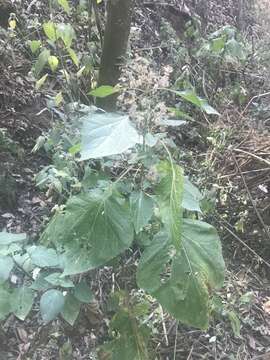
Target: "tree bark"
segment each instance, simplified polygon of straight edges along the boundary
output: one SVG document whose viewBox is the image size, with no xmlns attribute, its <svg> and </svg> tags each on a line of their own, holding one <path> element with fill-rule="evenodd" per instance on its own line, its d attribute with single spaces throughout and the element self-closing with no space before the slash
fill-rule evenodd
<svg viewBox="0 0 270 360">
<path fill-rule="evenodd" d="M 10 14 L 10 13 L 15 12 L 15 9 L 11 2 L 7 0 L 0 0 L 0 27 L 8 28 L 8 22 Z"/>
<path fill-rule="evenodd" d="M 133 4 L 134 0 L 109 0 L 107 6 L 107 19 L 105 31 L 103 48 L 100 68 L 98 86 L 105 85 L 109 85 L 114 86 L 118 83 L 121 72 L 121 66 L 125 57 L 130 32 Z M 116 105 L 117 95 L 114 94 L 102 99 L 98 99 L 97 105 L 107 111 L 115 111 Z"/>
<path fill-rule="evenodd" d="M 195 10 L 197 12 L 201 19 L 201 30 L 204 35 L 206 32 L 207 27 L 208 23 L 208 0 L 199 0 L 196 5 Z"/>
<path fill-rule="evenodd" d="M 244 20 L 244 10 L 245 5 L 244 0 L 238 0 L 238 4 L 237 15 L 237 27 L 240 32 L 243 30 L 244 30 L 245 25 Z"/>
</svg>

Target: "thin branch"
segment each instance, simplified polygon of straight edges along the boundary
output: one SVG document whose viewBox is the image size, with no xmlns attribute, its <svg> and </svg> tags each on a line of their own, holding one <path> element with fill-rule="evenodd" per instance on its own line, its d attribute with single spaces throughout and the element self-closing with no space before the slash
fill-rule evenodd
<svg viewBox="0 0 270 360">
<path fill-rule="evenodd" d="M 244 175 L 243 175 L 238 163 L 238 161 L 232 151 L 231 154 L 236 165 L 239 173 L 241 177 L 246 190 L 252 205 L 262 226 L 269 240 L 270 240 L 270 234 L 266 226 L 260 213 L 257 208 L 254 200 L 253 199 L 246 182 Z"/>
<path fill-rule="evenodd" d="M 228 227 L 224 224 L 224 220 L 222 218 L 220 221 L 225 229 L 227 231 L 238 241 L 245 247 L 254 255 L 263 263 L 269 268 L 270 268 L 270 263 L 269 263 L 265 260 L 254 250 L 249 246 L 237 235 Z M 228 224 L 231 226 L 229 223 Z"/>
<path fill-rule="evenodd" d="M 236 148 L 238 149 L 233 149 L 233 151 L 243 153 L 252 157 L 262 162 L 263 162 L 269 166 L 270 166 L 270 161 L 269 161 L 254 154 L 241 149 L 240 149 Z"/>
<path fill-rule="evenodd" d="M 255 96 L 250 99 L 250 100 L 240 115 L 241 115 L 242 118 L 244 114 L 249 107 L 252 103 L 255 100 L 262 97 L 270 95 L 270 90 L 269 92 L 263 93 Z"/>
</svg>

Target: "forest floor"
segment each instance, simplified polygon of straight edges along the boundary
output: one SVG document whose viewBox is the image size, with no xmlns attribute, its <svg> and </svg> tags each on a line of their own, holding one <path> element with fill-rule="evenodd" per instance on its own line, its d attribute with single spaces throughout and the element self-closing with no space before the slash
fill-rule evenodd
<svg viewBox="0 0 270 360">
<path fill-rule="evenodd" d="M 160 331 L 155 336 L 153 347 L 161 360 L 201 359 L 237 359 L 241 360 L 270 359 L 270 224 L 269 220 L 270 166 L 270 130 L 269 123 L 260 123 L 248 109 L 253 104 L 248 102 L 241 108 L 229 104 L 220 110 L 221 115 L 217 122 L 206 122 L 207 133 L 199 142 L 197 137 L 185 144 L 181 150 L 189 155 L 186 164 L 194 176 L 200 177 L 202 185 L 206 180 L 212 183 L 219 199 L 215 215 L 210 217 L 220 230 L 227 267 L 226 284 L 217 295 L 216 316 L 207 332 L 183 326 L 163 313 L 159 326 Z M 0 187 L 0 228 L 13 232 L 27 232 L 33 239 L 37 238 L 54 204 L 54 200 L 36 187 L 34 177 L 50 160 L 44 152 L 31 152 L 39 136 L 49 130 L 54 122 L 51 114 L 46 108 L 45 96 L 35 91 L 34 82 L 28 77 L 29 61 L 13 48 L 13 61 L 1 64 L 0 76 L 0 186 L 8 178 L 9 188 Z M 3 327 L 5 334 L 0 337 L 0 360 L 17 359 L 52 359 L 95 359 L 95 348 L 102 342 L 106 328 L 105 319 L 82 324 L 76 331 L 57 320 L 48 327 L 42 327 L 34 309 L 32 317 L 23 323 L 11 316 L 6 321 Z M 142 30 L 136 40 L 138 47 L 132 46 L 132 52 L 141 54 L 139 47 L 148 49 L 147 57 L 154 47 L 158 46 L 160 26 L 150 13 L 138 10 L 136 21 Z M 60 357 L 59 348 L 69 340 L 72 345 L 72 354 L 67 357 Z M 110 269 L 98 274 L 100 286 L 106 287 L 110 277 Z M 220 147 L 210 141 L 216 136 L 220 139 L 228 132 L 232 133 Z M 167 65 L 165 58 L 157 62 L 157 54 L 154 49 L 152 55 L 160 67 Z M 260 88 L 255 88 L 250 100 L 262 93 Z M 5 142 L 1 142 L 1 132 L 5 133 Z M 228 12 L 228 8 L 224 6 L 223 11 Z M 226 16 L 223 22 L 228 23 Z M 171 134 L 177 138 L 178 134 Z"/>
</svg>

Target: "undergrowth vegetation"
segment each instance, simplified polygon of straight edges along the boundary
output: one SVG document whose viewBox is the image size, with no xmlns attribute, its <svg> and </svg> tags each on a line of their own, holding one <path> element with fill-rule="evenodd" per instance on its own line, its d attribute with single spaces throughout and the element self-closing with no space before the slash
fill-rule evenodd
<svg viewBox="0 0 270 360">
<path fill-rule="evenodd" d="M 106 333 L 95 352 L 99 359 L 147 360 L 157 356 L 151 340 L 163 319 L 165 311 L 180 324 L 206 330 L 214 319 L 226 318 L 235 336 L 240 337 L 240 321 L 231 302 L 224 303 L 219 296 L 219 291 L 224 284 L 225 268 L 220 238 L 214 224 L 219 224 L 218 215 L 226 222 L 226 216 L 217 214 L 216 203 L 226 206 L 229 189 L 220 186 L 219 179 L 212 180 L 215 175 L 216 154 L 227 152 L 229 140 L 235 135 L 230 128 L 222 129 L 212 126 L 225 107 L 246 108 L 250 92 L 250 84 L 247 80 L 247 70 L 257 55 L 249 41 L 233 25 L 226 25 L 213 32 L 202 34 L 198 18 L 188 21 L 181 40 L 167 21 L 163 21 L 161 31 L 162 45 L 166 46 L 166 64 L 153 64 L 151 57 L 133 47 L 137 40 L 132 28 L 126 61 L 118 85 L 107 84 L 98 86 L 98 67 L 102 50 L 100 43 L 102 36 L 100 12 L 96 6 L 105 6 L 102 1 L 80 1 L 77 8 L 68 0 L 49 1 L 48 14 L 41 23 L 34 18 L 20 20 L 11 15 L 5 36 L 14 44 L 22 43 L 20 50 L 31 62 L 30 77 L 37 91 L 42 91 L 46 96 L 46 109 L 54 119 L 51 129 L 38 138 L 31 152 L 44 154 L 49 161 L 35 176 L 36 187 L 51 199 L 51 210 L 43 219 L 39 239 L 34 239 L 23 233 L 0 232 L 0 320 L 3 321 L 12 315 L 24 322 L 35 312 L 45 325 L 57 319 L 77 328 L 85 307 L 96 303 L 95 294 L 97 285 L 94 280 L 98 272 L 111 267 L 118 276 L 106 291 L 105 304 L 102 309 L 108 319 Z M 195 143 L 202 154 L 208 146 L 213 149 L 212 154 L 199 163 L 202 169 L 195 169 L 193 156 L 188 147 Z M 98 99 L 117 95 L 119 112 L 107 112 L 97 107 Z M 18 147 L 0 128 L 0 150 L 18 156 Z M 242 232 L 247 213 L 241 212 L 235 222 L 234 230 Z M 155 315 L 159 320 L 159 325 L 155 324 Z"/>
</svg>

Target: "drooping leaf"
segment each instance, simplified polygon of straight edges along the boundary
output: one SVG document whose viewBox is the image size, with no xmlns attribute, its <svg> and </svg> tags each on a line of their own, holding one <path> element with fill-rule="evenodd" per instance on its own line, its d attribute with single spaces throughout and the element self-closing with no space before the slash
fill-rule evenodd
<svg viewBox="0 0 270 360">
<path fill-rule="evenodd" d="M 67 51 L 72 61 L 76 66 L 77 67 L 79 67 L 79 59 L 76 53 L 72 48 L 69 47 L 68 46 Z"/>
<path fill-rule="evenodd" d="M 200 97 L 192 90 L 179 91 L 173 90 L 169 90 L 172 92 L 181 97 L 187 101 L 198 107 L 202 110 L 209 114 L 219 115 L 219 113 L 214 108 L 210 106 L 206 100 Z"/>
<path fill-rule="evenodd" d="M 65 304 L 61 314 L 64 320 L 68 322 L 71 326 L 73 326 L 80 312 L 81 302 L 75 298 L 72 294 L 68 294 L 65 299 Z"/>
<path fill-rule="evenodd" d="M 9 277 L 11 271 L 14 265 L 14 263 L 11 257 L 5 256 L 0 256 L 0 283 L 2 283 L 6 281 Z"/>
<path fill-rule="evenodd" d="M 159 122 L 160 125 L 167 126 L 176 127 L 185 125 L 187 122 L 185 120 L 171 119 L 161 119 Z"/>
<path fill-rule="evenodd" d="M 184 179 L 184 189 L 182 206 L 187 210 L 201 212 L 200 206 L 200 202 L 203 198 L 203 197 L 197 187 L 192 184 L 186 176 Z"/>
<path fill-rule="evenodd" d="M 85 281 L 82 281 L 76 285 L 74 291 L 74 296 L 81 302 L 86 303 L 90 303 L 93 299 L 93 294 L 89 286 Z"/>
<path fill-rule="evenodd" d="M 39 245 L 41 246 L 31 246 L 31 247 L 27 249 L 28 255 L 29 254 L 32 261 L 35 265 L 41 267 L 41 268 L 46 267 L 57 267 L 59 264 L 59 259 L 57 254 L 55 250 L 50 248 L 46 248 L 46 247 Z"/>
<path fill-rule="evenodd" d="M 71 24 L 59 23 L 61 24 L 57 24 L 56 33 L 57 33 L 57 37 L 62 39 L 66 47 L 66 48 L 70 48 L 74 39 L 76 38 L 76 35 L 74 30 Z"/>
<path fill-rule="evenodd" d="M 47 79 L 48 75 L 49 74 L 45 74 L 45 75 L 41 77 L 41 78 L 36 81 L 36 87 L 35 85 L 36 90 L 38 90 L 43 86 Z"/>
<path fill-rule="evenodd" d="M 47 227 L 42 237 L 42 241 L 46 243 L 52 242 L 58 246 L 64 246 L 65 250 L 64 257 L 64 276 L 85 272 L 105 264 L 128 248 L 133 243 L 134 232 L 128 204 L 122 197 L 117 194 L 110 194 L 109 192 L 96 189 L 86 194 L 71 197 L 68 201 L 64 212 L 56 214 Z"/>
<path fill-rule="evenodd" d="M 62 274 L 58 272 L 54 273 L 53 273 L 45 277 L 45 280 L 49 283 L 55 286 L 59 286 L 65 288 L 70 288 L 74 287 L 74 285 L 72 281 L 69 278 L 61 277 Z"/>
<path fill-rule="evenodd" d="M 21 286 L 23 287 L 17 288 L 13 291 L 12 298 L 12 310 L 15 316 L 19 319 L 23 321 L 24 321 L 27 316 L 31 310 L 33 305 L 35 295 L 33 290 L 25 286 Z"/>
<path fill-rule="evenodd" d="M 85 160 L 93 158 L 99 158 L 113 155 L 120 154 L 131 148 L 142 141 L 140 136 L 130 122 L 128 116 L 114 113 L 100 113 L 83 116 L 84 125 L 82 132 L 82 143 L 81 160 Z"/>
<path fill-rule="evenodd" d="M 160 177 L 160 181 L 157 187 L 156 192 L 161 215 L 163 223 L 168 227 L 171 237 L 171 238 L 174 245 L 178 250 L 181 246 L 181 232 L 182 204 L 184 181 L 183 171 L 180 166 L 174 164 L 167 161 L 163 161 L 158 165 L 157 170 Z"/>
<path fill-rule="evenodd" d="M 46 49 L 44 49 L 39 55 L 39 56 L 35 64 L 34 71 L 36 77 L 37 79 L 44 68 L 48 61 L 48 59 L 50 55 L 50 50 Z"/>
<path fill-rule="evenodd" d="M 25 241 L 26 239 L 26 235 L 25 233 L 17 234 L 10 233 L 3 231 L 1 232 L 0 233 L 0 246 L 5 245 L 9 245 L 13 243 L 20 243 Z"/>
<path fill-rule="evenodd" d="M 134 225 L 135 231 L 137 234 L 141 231 L 143 227 L 147 225 L 153 214 L 154 208 L 154 202 L 151 197 L 146 195 L 143 191 L 139 191 L 141 192 L 133 192 L 130 197 L 130 205 L 133 223 Z"/>
<path fill-rule="evenodd" d="M 230 321 L 234 336 L 236 337 L 240 337 L 241 336 L 240 332 L 241 328 L 241 323 L 238 316 L 237 315 L 234 311 L 229 311 L 228 316 L 228 317 Z"/>
<path fill-rule="evenodd" d="M 90 95 L 100 98 L 104 98 L 111 95 L 116 93 L 119 92 L 119 88 L 107 85 L 103 85 L 95 89 L 90 91 L 89 94 Z"/>
<path fill-rule="evenodd" d="M 222 286 L 224 278 L 224 261 L 222 256 L 221 245 L 216 230 L 208 224 L 200 221 L 194 220 L 184 219 L 183 223 L 182 244 L 182 248 L 178 251 L 172 247 L 168 236 L 164 233 L 157 236 L 149 247 L 144 252 L 140 260 L 137 273 L 137 277 L 138 285 L 146 290 L 160 302 L 163 307 L 177 319 L 184 323 L 203 329 L 208 328 L 211 289 Z"/>
<path fill-rule="evenodd" d="M 41 296 L 40 303 L 40 309 L 42 318 L 45 323 L 47 323 L 55 319 L 59 313 L 63 310 L 65 302 L 65 299 L 61 291 L 53 289 L 47 291 Z"/>
</svg>

